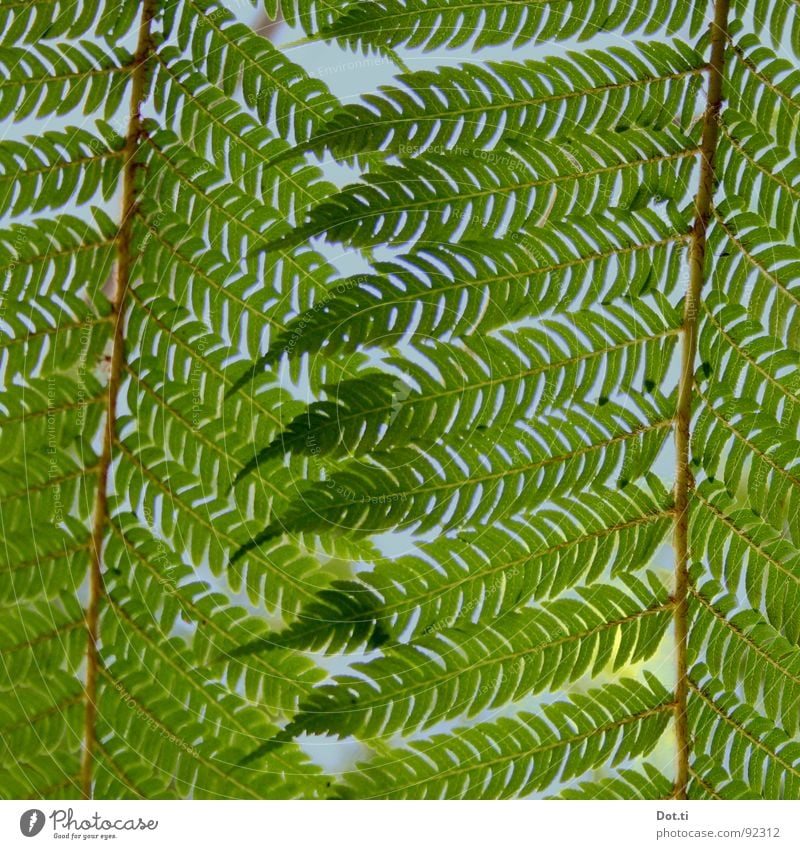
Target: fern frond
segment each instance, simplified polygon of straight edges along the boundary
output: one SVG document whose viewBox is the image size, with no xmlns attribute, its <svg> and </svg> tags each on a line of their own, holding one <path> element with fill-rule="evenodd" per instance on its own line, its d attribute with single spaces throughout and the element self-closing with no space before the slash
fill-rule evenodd
<svg viewBox="0 0 800 849">
<path fill-rule="evenodd" d="M 93 302 L 98 287 L 107 277 L 113 263 L 113 245 L 116 234 L 116 225 L 100 208 L 92 207 L 93 223 L 71 215 L 60 215 L 52 219 L 36 219 L 29 224 L 14 223 L 10 228 L 0 231 L 0 271 L 5 279 L 4 292 L 20 299 L 42 297 L 57 293 L 60 298 L 70 299 L 71 294 L 79 296 L 82 291 L 87 293 Z M 72 279 L 86 281 L 75 293 L 64 292 L 65 283 Z M 13 316 L 5 315 L 4 319 L 11 327 L 15 320 Z M 13 329 L 8 334 L 21 338 Z M 93 271 L 98 277 L 93 281 Z"/>
<path fill-rule="evenodd" d="M 0 557 L 0 597 L 9 605 L 23 599 L 34 602 L 47 598 L 55 598 L 60 593 L 72 589 L 72 576 L 80 577 L 84 574 L 88 560 L 89 539 L 85 528 L 76 520 L 67 518 L 63 528 L 54 526 L 50 521 L 29 521 L 26 528 L 23 516 L 29 505 L 6 500 L 7 490 L 5 479 L 0 483 L 4 507 L 3 521 L 5 527 L 4 544 Z M 30 508 L 33 512 L 40 506 L 34 496 Z M 52 503 L 51 494 L 48 490 L 49 505 L 42 505 L 46 510 Z M 49 519 L 49 513 L 42 510 L 39 515 Z M 32 545 L 28 540 L 31 536 L 36 540 Z M 30 488 L 35 491 L 35 484 Z"/>
<path fill-rule="evenodd" d="M 279 635 L 244 645 L 240 651 L 247 654 L 284 646 L 316 651 L 356 651 L 365 645 L 376 647 L 387 642 L 452 627 L 463 617 L 479 622 L 485 617 L 495 618 L 535 600 L 552 598 L 577 585 L 609 580 L 649 562 L 669 530 L 668 496 L 662 491 L 651 492 L 628 485 L 624 491 L 606 490 L 574 497 L 557 497 L 533 515 L 521 515 L 497 525 L 422 544 L 417 554 L 379 561 L 372 569 L 357 574 L 358 582 L 337 583 L 298 615 L 297 621 Z"/>
<path fill-rule="evenodd" d="M 134 663 L 139 655 L 150 654 L 159 666 L 165 666 L 183 691 L 189 686 L 202 701 L 203 688 L 220 675 L 250 703 L 259 705 L 265 715 L 274 721 L 292 713 L 324 675 L 311 659 L 296 654 L 276 653 L 242 662 L 230 656 L 231 648 L 267 630 L 263 620 L 230 603 L 207 582 L 196 580 L 185 583 L 193 574 L 191 568 L 181 563 L 171 554 L 165 555 L 159 541 L 146 533 L 129 517 L 121 517 L 120 526 L 131 525 L 126 529 L 117 529 L 109 560 L 112 566 L 109 587 L 112 609 L 105 625 L 116 657 Z M 181 622 L 198 627 L 191 644 L 192 655 L 176 661 L 171 647 L 184 645 L 173 636 L 176 624 Z M 134 541 L 141 545 L 142 557 L 131 557 L 124 545 Z M 131 592 L 130 581 L 142 581 L 141 591 Z M 157 558 L 155 567 L 146 561 L 147 556 Z"/>
<path fill-rule="evenodd" d="M 453 158 L 436 154 L 421 160 L 406 159 L 401 166 L 387 165 L 379 172 L 365 176 L 364 183 L 347 187 L 327 202 L 311 210 L 306 224 L 291 241 L 324 234 L 328 241 L 357 246 L 409 243 L 424 233 L 425 242 L 497 236 L 549 217 L 559 220 L 571 214 L 586 215 L 607 209 L 613 196 L 615 206 L 635 206 L 645 185 L 648 195 L 680 202 L 692 171 L 695 148 L 689 139 L 675 131 L 632 131 L 594 136 L 591 146 L 578 139 L 557 144 L 542 141 L 534 147 L 516 143 L 505 152 L 486 157 L 475 154 Z"/>
<path fill-rule="evenodd" d="M 759 193 L 758 211 L 765 222 L 774 222 L 781 231 L 788 235 L 800 229 L 796 208 L 800 192 L 800 180 L 793 164 L 796 146 L 779 148 L 771 144 L 770 137 L 746 121 L 736 119 L 735 115 L 727 112 L 724 133 L 730 148 L 726 160 L 729 164 L 725 171 L 725 187 L 730 199 L 725 205 L 730 216 L 736 206 L 746 212 L 748 206 L 738 199 L 743 192 Z"/>
<path fill-rule="evenodd" d="M 760 320 L 765 330 L 784 340 L 795 350 L 800 346 L 800 332 L 797 314 L 798 296 L 793 271 L 800 255 L 796 247 L 785 243 L 785 237 L 781 231 L 767 225 L 763 218 L 752 213 L 741 213 L 726 220 L 720 214 L 715 219 L 717 238 L 724 240 L 725 249 L 720 252 L 720 265 L 729 276 L 730 286 L 725 290 L 731 300 L 747 297 L 748 310 L 753 318 Z"/>
<path fill-rule="evenodd" d="M 281 202 L 288 189 L 300 199 L 299 207 L 303 209 L 320 200 L 321 172 L 299 157 L 291 155 L 292 148 L 287 142 L 275 136 L 215 86 L 209 86 L 202 75 L 192 72 L 186 60 L 159 64 L 160 86 L 154 98 L 158 110 L 164 114 L 178 117 L 179 138 L 205 163 L 213 163 L 227 178 L 251 195 L 269 198 L 272 206 L 283 209 Z M 163 139 L 173 139 L 173 134 L 161 129 L 160 134 Z"/>
<path fill-rule="evenodd" d="M 729 92 L 733 109 L 746 116 L 755 125 L 774 132 L 776 138 L 791 139 L 796 131 L 796 111 L 800 103 L 796 68 L 787 60 L 778 56 L 751 33 L 743 32 L 732 41 L 729 65 L 726 70 Z"/>
<path fill-rule="evenodd" d="M 118 42 L 132 29 L 139 10 L 139 4 L 132 0 L 41 0 L 4 0 L 0 7 L 0 30 L 3 44 L 12 45 L 24 42 L 29 44 L 60 37 L 77 38 L 93 30 L 96 35 L 101 36 L 110 44 Z"/>
<path fill-rule="evenodd" d="M 470 717 L 545 690 L 557 691 L 586 673 L 592 677 L 607 667 L 614 669 L 652 655 L 672 617 L 664 589 L 651 577 L 649 586 L 629 576 L 624 590 L 609 586 L 579 590 L 579 599 L 560 599 L 535 608 L 508 614 L 491 623 L 484 619 L 478 626 L 467 622 L 417 639 L 411 644 L 386 647 L 383 658 L 351 665 L 353 675 L 337 676 L 332 684 L 316 689 L 292 723 L 292 728 L 310 733 L 363 737 L 405 735 L 460 716 Z"/>
<path fill-rule="evenodd" d="M 412 742 L 406 748 L 393 750 L 389 755 L 364 764 L 358 772 L 348 774 L 345 794 L 365 798 L 507 798 L 529 794 L 556 781 L 566 781 L 600 764 L 616 764 L 628 757 L 647 754 L 656 744 L 667 723 L 670 695 L 653 676 L 647 675 L 646 684 L 626 679 L 614 684 L 544 706 L 540 714 L 522 713 L 513 719 L 506 718 L 436 736 L 425 742 Z"/>
<path fill-rule="evenodd" d="M 215 349 L 213 375 L 225 384 L 229 393 L 252 378 L 255 370 L 250 364 L 243 376 L 238 364 L 250 361 L 266 348 L 271 338 L 279 336 L 285 329 L 284 319 L 302 307 L 312 306 L 335 278 L 336 271 L 320 253 L 307 245 L 273 251 L 268 258 L 251 257 L 248 262 L 241 259 L 235 249 L 235 239 L 259 240 L 263 221 L 276 222 L 275 214 L 231 186 L 220 186 L 220 192 L 188 190 L 184 203 L 199 214 L 192 227 L 166 207 L 140 208 L 142 267 L 148 269 L 147 284 L 141 289 L 147 313 L 162 320 L 162 329 L 180 346 L 188 374 L 196 354 L 189 339 L 178 341 L 183 334 L 195 338 L 211 330 L 215 337 L 202 346 Z M 231 248 L 222 243 L 212 249 L 205 225 L 213 219 L 214 226 L 231 237 Z M 321 362 L 314 364 L 312 375 L 321 382 L 335 378 L 343 369 Z M 258 400 L 254 407 L 265 414 L 269 422 L 280 426 L 282 420 L 267 403 Z M 210 292 L 218 308 L 207 320 L 205 303 Z M 274 375 L 258 374 L 261 385 L 274 388 Z M 226 206 L 249 212 L 249 217 L 240 221 Z M 166 288 L 163 281 L 170 281 L 167 300 L 158 297 L 159 286 Z M 294 362 L 289 372 L 298 379 L 302 364 Z M 276 299 L 286 312 L 276 308 Z M 261 390 L 251 387 L 253 394 Z"/>
<path fill-rule="evenodd" d="M 699 460 L 712 479 L 723 480 L 730 491 L 736 491 L 744 482 L 745 472 L 748 477 L 748 488 L 753 511 L 776 529 L 782 529 L 787 521 L 790 538 L 797 542 L 800 538 L 795 520 L 798 494 L 797 450 L 798 442 L 796 437 L 787 435 L 779 422 L 772 420 L 749 399 L 710 398 L 704 394 L 701 398 L 703 406 L 698 417 L 696 432 L 704 441 L 705 448 Z"/>
<path fill-rule="evenodd" d="M 76 674 L 83 660 L 85 645 L 82 607 L 65 586 L 62 598 L 53 596 L 32 601 L 18 595 L 7 609 L 0 627 L 0 644 L 3 658 L 0 670 L 0 701 L 3 705 L 2 716 L 4 749 L 13 741 L 13 762 L 25 768 L 30 764 L 37 766 L 47 775 L 62 776 L 77 771 L 83 715 L 80 685 L 76 680 Z M 78 581 L 89 565 L 85 551 L 75 575 Z M 48 746 L 55 746 L 61 757 L 54 757 Z M 4 585 L 9 577 L 4 574 Z"/>
<path fill-rule="evenodd" d="M 139 663 L 116 661 L 103 671 L 102 701 L 99 707 L 104 742 L 102 751 L 110 768 L 97 770 L 100 790 L 115 797 L 180 798 L 190 795 L 208 799 L 228 798 L 233 791 L 239 798 L 259 798 L 265 792 L 274 797 L 295 796 L 300 789 L 292 776 L 302 774 L 307 783 L 304 788 L 312 798 L 320 786 L 306 760 L 295 748 L 270 758 L 264 770 L 232 771 L 231 767 L 239 755 L 243 739 L 252 738 L 253 729 L 266 734 L 271 730 L 261 714 L 248 708 L 238 699 L 205 684 L 201 689 L 203 705 L 207 702 L 209 689 L 217 695 L 207 726 L 195 710 L 176 711 L 174 694 L 169 685 L 179 686 L 170 668 L 148 655 L 164 683 L 163 688 L 154 689 L 150 684 L 151 677 L 141 672 Z M 148 769 L 137 752 L 149 751 L 158 757 L 158 770 Z M 169 649 L 180 658 L 174 642 Z M 178 691 L 188 699 L 181 686 Z"/>
<path fill-rule="evenodd" d="M 123 140 L 100 124 L 100 137 L 80 128 L 71 128 L 65 131 L 47 131 L 39 136 L 29 136 L 26 142 L 8 141 L 0 142 L 0 214 L 20 215 L 24 212 L 38 212 L 72 203 L 83 203 L 99 195 L 107 201 L 115 191 L 122 164 Z"/>
<path fill-rule="evenodd" d="M 748 704 L 743 704 L 710 674 L 705 664 L 698 664 L 692 671 L 690 683 L 690 728 L 698 751 L 706 753 L 725 750 L 730 753 L 726 763 L 726 769 L 732 779 L 741 781 L 747 785 L 750 798 L 797 798 L 800 779 L 800 743 Z"/>
<path fill-rule="evenodd" d="M 786 42 L 794 47 L 794 55 L 798 56 L 798 45 L 800 45 L 800 17 L 795 0 L 777 0 L 773 4 L 764 0 L 757 0 L 752 6 L 741 0 L 734 0 L 733 7 L 740 17 L 750 19 L 757 33 L 764 38 L 768 38 L 774 46 L 781 45 Z"/>
<path fill-rule="evenodd" d="M 646 23 L 645 32 L 652 33 L 662 28 L 672 34 L 688 22 L 696 33 L 704 16 L 702 10 L 683 0 L 666 9 L 654 2 L 626 3 L 609 0 L 594 2 L 587 0 L 549 0 L 534 4 L 517 0 L 457 0 L 370 0 L 349 6 L 334 22 L 319 31 L 317 38 L 335 41 L 350 48 L 403 47 L 428 51 L 442 48 L 453 49 L 468 44 L 474 49 L 510 43 L 514 46 L 575 38 L 585 40 L 605 30 L 613 29 L 626 34 L 636 31 Z"/>
<path fill-rule="evenodd" d="M 208 166 L 176 141 L 157 137 L 151 140 L 150 149 L 153 155 L 150 169 L 159 206 L 170 211 L 175 220 L 192 221 L 192 226 L 182 241 L 189 242 L 195 232 L 210 243 L 224 245 L 244 242 L 246 252 L 252 252 L 268 240 L 271 226 L 280 221 L 279 213 L 257 197 L 250 196 L 227 183 L 221 173 Z M 157 217 L 159 209 L 154 206 L 153 218 Z"/>
<path fill-rule="evenodd" d="M 638 42 L 636 52 L 620 48 L 567 54 L 566 58 L 552 57 L 539 62 L 470 64 L 397 76 L 402 86 L 382 86 L 377 93 L 365 95 L 363 104 L 345 105 L 308 144 L 317 154 L 327 150 L 342 158 L 371 150 L 418 155 L 427 151 L 457 153 L 497 147 L 501 141 L 572 135 L 579 129 L 585 132 L 640 125 L 661 129 L 672 123 L 687 130 L 691 125 L 703 58 L 684 42 L 676 41 L 669 45 L 659 44 L 657 50 Z"/>
<path fill-rule="evenodd" d="M 245 102 L 253 108 L 262 123 L 273 120 L 283 138 L 293 137 L 297 141 L 306 141 L 339 104 L 324 83 L 309 76 L 302 67 L 292 62 L 266 39 L 256 34 L 244 24 L 235 22 L 232 13 L 214 0 L 187 0 L 181 6 L 181 16 L 176 25 L 177 42 L 180 49 L 190 52 L 193 67 L 212 85 L 219 86 L 226 95 L 231 96 L 241 81 Z M 172 54 L 166 53 L 161 60 L 169 62 Z"/>
<path fill-rule="evenodd" d="M 266 12 L 304 30 L 301 45 L 363 50 L 403 72 L 342 104 L 306 61 L 257 34 L 219 1 L 4 0 L 0 5 L 0 115 L 18 123 L 0 149 L 0 600 L 0 748 L 1 796 L 48 798 L 512 797 L 713 799 L 800 798 L 800 441 L 800 293 L 799 0 L 662 4 L 651 0 L 267 0 Z M 368 762 L 326 776 L 310 747 L 344 740 L 372 751 Z M 471 50 L 470 62 L 428 65 L 422 53 Z M 672 576 L 662 568 L 672 529 Z"/>
<path fill-rule="evenodd" d="M 184 468 L 164 457 L 164 441 L 148 437 L 137 446 L 121 444 L 119 478 L 150 515 L 160 515 L 172 548 L 189 546 L 191 563 L 207 562 L 213 574 L 220 575 L 228 563 L 231 554 L 240 547 L 242 538 L 249 538 L 247 517 L 241 517 L 231 503 L 214 489 L 209 491 L 202 474 L 197 468 L 185 469 L 188 457 L 182 456 Z M 252 553 L 247 559 L 247 571 L 241 570 L 239 578 L 233 572 L 229 577 L 233 584 L 240 583 L 241 575 L 248 574 L 248 582 L 256 589 L 261 600 L 270 610 L 278 607 L 289 616 L 302 602 L 312 600 L 314 587 L 324 585 L 328 576 L 324 571 L 311 568 L 311 563 L 305 562 L 305 576 L 296 568 L 298 559 L 302 562 L 302 550 L 293 545 L 285 546 L 275 544 Z M 176 421 L 167 436 L 174 443 L 186 426 Z M 269 496 L 276 498 L 282 494 L 275 481 Z M 207 535 L 212 527 L 216 529 L 213 545 L 209 545 Z M 194 449 L 192 459 L 196 461 L 202 455 Z"/>
<path fill-rule="evenodd" d="M 673 787 L 672 781 L 650 764 L 643 762 L 641 770 L 621 769 L 613 776 L 588 782 L 582 782 L 575 788 L 567 788 L 556 798 L 582 800 L 616 799 L 620 800 L 639 799 L 672 799 Z"/>
<path fill-rule="evenodd" d="M 790 736 L 795 736 L 800 720 L 800 649 L 791 643 L 755 610 L 737 610 L 739 603 L 735 596 L 726 593 L 717 582 L 708 581 L 692 592 L 694 622 L 698 635 L 704 637 L 706 652 L 694 651 L 693 661 L 699 663 L 704 659 L 717 669 L 720 681 L 731 690 L 735 690 L 741 681 L 748 704 L 762 705 L 768 714 L 777 718 Z"/>
<path fill-rule="evenodd" d="M 263 239 L 266 231 L 272 239 L 296 223 L 295 216 L 302 216 L 305 208 L 321 202 L 335 190 L 334 186 L 323 179 L 320 170 L 313 168 L 285 168 L 283 172 L 262 173 L 258 186 L 248 193 L 229 184 L 224 173 L 196 155 L 171 134 L 158 131 L 147 137 L 154 156 L 151 166 L 155 194 L 159 199 L 159 205 L 190 221 L 214 243 L 235 243 L 239 238 L 247 243 L 247 253 L 255 253 L 259 241 L 248 245 L 247 239 Z M 222 232 L 223 219 L 227 228 L 238 227 L 241 232 Z M 267 231 L 265 225 L 281 222 L 281 226 Z"/>
<path fill-rule="evenodd" d="M 139 355 L 131 357 L 126 372 L 125 394 L 132 434 L 118 445 L 123 455 L 118 470 L 123 492 L 133 494 L 139 507 L 161 517 L 161 526 L 177 550 L 188 549 L 195 565 L 207 564 L 214 575 L 222 574 L 233 550 L 262 527 L 263 519 L 287 503 L 293 476 L 307 474 L 306 468 L 292 468 L 258 481 L 249 494 L 253 510 L 243 514 L 232 499 L 229 485 L 238 467 L 233 459 L 257 433 L 273 434 L 280 423 L 274 411 L 287 400 L 284 393 L 274 388 L 248 399 L 225 397 L 231 381 L 225 369 L 235 349 L 224 326 L 212 333 L 201 317 L 212 283 L 219 294 L 231 300 L 235 294 L 224 266 L 216 278 L 178 253 L 165 251 L 157 242 L 159 236 L 171 245 L 171 226 L 163 219 L 160 227 L 149 231 L 153 245 L 142 248 L 144 280 L 132 295 L 139 308 L 129 321 L 128 336 Z M 314 597 L 314 592 L 330 577 L 299 549 L 289 545 L 273 545 L 268 551 L 256 553 L 228 576 L 237 590 L 244 582 L 252 598 L 272 609 L 279 607 L 287 615 Z M 173 299 L 168 297 L 165 281 L 174 279 Z M 216 469 L 214 482 L 207 477 L 210 468 Z M 170 370 L 164 373 L 165 356 L 170 359 Z M 352 552 L 353 544 L 337 547 Z M 202 370 L 198 363 L 198 351 L 202 352 Z M 213 542 L 210 546 L 208 536 L 213 527 Z M 191 248 L 178 245 L 184 255 Z"/>
<path fill-rule="evenodd" d="M 764 614 L 768 622 L 792 643 L 800 644 L 800 626 L 793 612 L 800 601 L 800 553 L 792 542 L 748 507 L 738 507 L 728 493 L 718 484 L 704 483 L 697 491 L 697 504 L 693 516 L 691 546 L 698 559 L 702 557 L 707 564 L 711 575 L 724 586 L 735 587 L 743 572 L 747 575 L 746 596 L 751 606 Z"/>
<path fill-rule="evenodd" d="M 374 267 L 386 276 L 359 275 L 329 286 L 330 295 L 288 323 L 286 330 L 253 369 L 254 374 L 289 353 L 291 362 L 298 354 L 351 352 L 363 345 L 387 346 L 422 338 L 447 338 L 491 330 L 527 316 L 533 302 L 539 314 L 649 293 L 654 278 L 669 275 L 678 267 L 684 247 L 684 235 L 671 232 L 657 216 L 646 212 L 623 221 L 599 216 L 591 221 L 578 218 L 573 225 L 564 224 L 564 238 L 542 227 L 520 233 L 517 237 L 420 248 L 394 262 L 375 262 Z"/>
<path fill-rule="evenodd" d="M 29 48 L 12 47 L 0 48 L 0 68 L 5 68 L 0 87 L 0 118 L 11 116 L 18 122 L 34 114 L 38 118 L 50 115 L 67 115 L 80 109 L 87 115 L 102 107 L 107 119 L 116 113 L 127 89 L 132 58 L 128 52 L 122 49 L 106 50 L 92 42 L 84 40 L 74 44 L 64 43 L 54 47 L 44 43 L 38 45 L 35 52 Z"/>
<path fill-rule="evenodd" d="M 383 361 L 398 370 L 399 374 L 382 373 L 339 383 L 327 388 L 332 400 L 316 402 L 288 424 L 288 428 L 246 463 L 238 477 L 242 477 L 260 465 L 290 452 L 318 456 L 356 456 L 419 440 L 434 440 L 447 433 L 501 429 L 519 419 L 531 419 L 543 409 L 563 406 L 574 396 L 607 398 L 616 391 L 645 391 L 646 386 L 660 385 L 668 368 L 679 321 L 675 315 L 665 317 L 641 303 L 638 314 L 610 307 L 598 314 L 577 312 L 541 322 L 541 329 L 523 328 L 491 336 L 472 336 L 461 346 L 440 343 L 421 346 L 418 351 L 425 359 L 415 364 L 398 357 Z M 502 401 L 508 394 L 516 399 L 513 410 L 505 409 Z"/>
<path fill-rule="evenodd" d="M 313 32 L 330 23 L 351 4 L 353 0 L 264 0 L 264 7 L 270 19 L 277 20 L 280 13 L 290 26 L 300 26 L 305 32 Z"/>
<path fill-rule="evenodd" d="M 304 490 L 285 513 L 237 551 L 234 559 L 283 533 L 373 533 L 393 527 L 413 528 L 418 534 L 439 526 L 443 531 L 458 525 L 485 524 L 541 503 L 554 495 L 600 485 L 616 474 L 622 485 L 642 475 L 662 446 L 670 420 L 664 399 L 639 398 L 634 410 L 612 403 L 593 408 L 572 407 L 568 417 L 562 413 L 542 417 L 534 424 L 509 428 L 499 437 L 488 438 L 475 434 L 444 444 L 410 446 L 387 453 L 376 452 L 367 460 L 349 464 L 344 471 Z M 529 475 L 536 479 L 536 487 L 522 485 Z"/>
<path fill-rule="evenodd" d="M 728 301 L 727 296 L 720 292 L 712 292 L 703 303 L 704 320 L 701 324 L 699 348 L 703 360 L 701 366 L 703 377 L 708 376 L 734 389 L 736 397 L 751 398 L 761 393 L 760 406 L 764 413 L 789 428 L 797 421 L 800 384 L 797 373 L 795 355 L 782 340 L 765 331 L 761 323 L 753 319 L 740 303 Z"/>
<path fill-rule="evenodd" d="M 710 799 L 752 799 L 752 793 L 745 782 L 732 779 L 728 773 L 711 757 L 701 755 L 696 758 L 694 766 L 690 768 L 690 780 L 687 798 Z"/>
</svg>

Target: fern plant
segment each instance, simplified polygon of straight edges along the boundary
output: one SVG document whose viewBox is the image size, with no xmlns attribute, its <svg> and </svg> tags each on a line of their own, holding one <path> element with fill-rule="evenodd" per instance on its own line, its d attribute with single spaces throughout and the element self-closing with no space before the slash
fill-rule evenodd
<svg viewBox="0 0 800 849">
<path fill-rule="evenodd" d="M 511 0 L 267 0 L 266 12 L 300 29 L 305 39 L 397 63 L 394 82 L 343 104 L 325 84 L 212 0 L 0 0 L 0 115 L 38 131 L 0 142 L 0 263 L 3 269 L 0 513 L 2 795 L 7 798 L 399 798 L 800 798 L 800 481 L 798 475 L 800 236 L 797 115 L 800 111 L 800 9 L 795 1 Z M 354 761 L 327 766 L 319 752 L 335 738 L 358 743 Z"/>
</svg>

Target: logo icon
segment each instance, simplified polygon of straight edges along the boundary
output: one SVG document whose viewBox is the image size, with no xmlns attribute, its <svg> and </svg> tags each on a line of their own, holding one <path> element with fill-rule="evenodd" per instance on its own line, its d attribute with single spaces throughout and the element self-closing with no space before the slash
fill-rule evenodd
<svg viewBox="0 0 800 849">
<path fill-rule="evenodd" d="M 35 809 L 30 809 L 22 814 L 20 821 L 20 829 L 23 835 L 30 837 L 38 835 L 43 828 L 45 823 L 45 815 L 41 810 Z"/>
</svg>

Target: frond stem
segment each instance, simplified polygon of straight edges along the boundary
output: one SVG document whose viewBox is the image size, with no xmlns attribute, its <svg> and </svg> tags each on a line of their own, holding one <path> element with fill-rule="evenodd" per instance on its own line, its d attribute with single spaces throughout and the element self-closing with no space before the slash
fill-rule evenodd
<svg viewBox="0 0 800 849">
<path fill-rule="evenodd" d="M 133 261 L 132 248 L 133 220 L 138 201 L 137 190 L 138 153 L 142 134 L 141 107 L 145 99 L 149 60 L 154 52 L 151 24 L 155 15 L 155 0 L 143 0 L 131 84 L 130 108 L 125 146 L 123 150 L 124 161 L 121 218 L 116 240 L 117 262 L 116 286 L 111 301 L 111 319 L 113 323 L 111 366 L 106 398 L 107 408 L 92 524 L 89 599 L 86 612 L 87 646 L 87 663 L 85 685 L 86 710 L 84 720 L 83 747 L 80 774 L 81 796 L 87 800 L 92 797 L 94 755 L 97 742 L 96 728 L 97 710 L 97 683 L 99 667 L 98 637 L 99 608 L 104 592 L 102 569 L 102 546 L 109 520 L 108 501 L 108 481 L 116 429 L 116 409 L 124 362 L 126 297 L 131 281 Z"/>
<path fill-rule="evenodd" d="M 688 666 L 689 572 L 689 502 L 694 483 L 690 468 L 690 432 L 698 326 L 698 306 L 704 278 L 706 233 L 712 212 L 712 200 L 715 184 L 715 157 L 717 148 L 729 6 L 729 0 L 715 0 L 713 20 L 710 24 L 710 53 L 708 86 L 701 145 L 699 183 L 695 201 L 695 216 L 689 244 L 689 282 L 685 300 L 680 379 L 676 415 L 676 459 L 674 540 L 675 560 L 674 624 L 676 649 L 675 729 L 677 753 L 677 764 L 674 798 L 686 799 L 689 779 L 690 739 L 687 706 L 689 687 Z"/>
</svg>

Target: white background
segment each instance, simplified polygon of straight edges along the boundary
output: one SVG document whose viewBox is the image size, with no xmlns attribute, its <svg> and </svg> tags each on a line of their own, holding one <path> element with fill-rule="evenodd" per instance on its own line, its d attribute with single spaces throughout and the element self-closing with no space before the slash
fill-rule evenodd
<svg viewBox="0 0 800 849">
<path fill-rule="evenodd" d="M 49 802 L 0 802 L 0 844 L 3 848 L 78 845 L 183 849 L 258 847 L 346 849 L 534 849 L 588 849 L 692 846 L 794 849 L 800 845 L 800 801 L 768 801 L 620 802 L 611 801 L 451 802 L 283 802 L 203 801 L 103 802 Z M 120 832 L 115 839 L 83 838 L 96 832 L 70 832 L 80 836 L 55 839 L 50 815 L 54 809 L 71 809 L 75 820 L 97 813 L 110 820 L 126 817 L 159 820 L 156 831 Z M 658 830 L 721 830 L 779 827 L 781 836 L 740 838 L 712 837 L 657 838 Z M 44 828 L 36 837 L 24 837 L 19 826 L 20 815 L 36 807 L 48 817 Z M 658 820 L 658 811 L 689 815 L 687 820 Z"/>
</svg>

